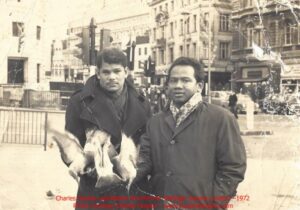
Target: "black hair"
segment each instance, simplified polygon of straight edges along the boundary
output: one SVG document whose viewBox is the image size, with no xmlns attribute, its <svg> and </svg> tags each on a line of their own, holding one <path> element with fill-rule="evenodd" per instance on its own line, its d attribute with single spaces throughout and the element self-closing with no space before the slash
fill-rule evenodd
<svg viewBox="0 0 300 210">
<path fill-rule="evenodd" d="M 203 67 L 203 65 L 201 61 L 200 62 L 195 59 L 187 57 L 179 57 L 173 62 L 168 71 L 168 74 L 166 80 L 166 85 L 168 85 L 169 80 L 172 69 L 176 66 L 182 65 L 187 66 L 192 66 L 194 70 L 194 76 L 197 82 L 197 83 L 204 82 L 205 74 Z"/>
<path fill-rule="evenodd" d="M 100 69 L 101 69 L 103 61 L 104 62 L 111 64 L 120 64 L 125 68 L 127 65 L 127 58 L 126 56 L 120 49 L 116 48 L 104 48 L 97 57 L 96 64 L 99 70 Z"/>
</svg>

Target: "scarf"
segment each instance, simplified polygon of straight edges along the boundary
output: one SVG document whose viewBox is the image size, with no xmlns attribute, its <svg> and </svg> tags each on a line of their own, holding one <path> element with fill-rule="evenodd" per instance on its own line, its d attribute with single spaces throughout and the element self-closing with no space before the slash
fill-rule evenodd
<svg viewBox="0 0 300 210">
<path fill-rule="evenodd" d="M 176 127 L 178 127 L 198 106 L 202 101 L 202 97 L 200 92 L 196 92 L 186 103 L 179 108 L 178 108 L 174 105 L 173 101 L 171 101 L 170 108 L 170 110 L 174 119 L 175 119 L 176 125 Z"/>
<path fill-rule="evenodd" d="M 126 104 L 128 97 L 128 92 L 127 85 L 125 82 L 124 85 L 122 92 L 121 91 L 120 95 L 114 94 L 106 90 L 99 85 L 98 86 L 105 94 L 109 100 L 109 103 L 111 103 L 114 112 L 120 123 L 122 123 L 124 119 L 124 116 L 126 108 Z"/>
</svg>

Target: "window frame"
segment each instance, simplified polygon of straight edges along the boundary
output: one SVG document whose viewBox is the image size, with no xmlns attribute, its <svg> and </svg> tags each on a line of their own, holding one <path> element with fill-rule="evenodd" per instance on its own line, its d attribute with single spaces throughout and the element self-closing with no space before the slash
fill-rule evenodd
<svg viewBox="0 0 300 210">
<path fill-rule="evenodd" d="M 220 41 L 219 44 L 219 60 L 226 60 L 230 58 L 230 42 L 228 41 Z"/>
<path fill-rule="evenodd" d="M 230 26 L 230 14 L 226 13 L 220 13 L 219 16 L 219 32 L 229 32 Z"/>
<path fill-rule="evenodd" d="M 25 30 L 25 24 L 22 22 L 14 22 L 16 21 L 12 22 L 12 36 L 15 37 L 19 37 L 24 34 Z"/>
<path fill-rule="evenodd" d="M 42 30 L 41 26 L 37 25 L 39 26 L 36 26 L 36 38 L 37 40 L 41 40 L 41 30 Z"/>
</svg>

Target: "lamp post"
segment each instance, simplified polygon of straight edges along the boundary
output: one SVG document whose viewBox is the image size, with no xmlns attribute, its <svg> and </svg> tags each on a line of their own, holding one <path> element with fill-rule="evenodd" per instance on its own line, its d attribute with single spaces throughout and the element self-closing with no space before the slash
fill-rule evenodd
<svg viewBox="0 0 300 210">
<path fill-rule="evenodd" d="M 208 18 L 207 16 L 208 20 L 208 103 L 211 103 L 211 93 L 210 95 L 211 89 L 211 25 L 210 20 L 211 22 L 210 14 L 210 10 L 208 13 Z M 211 1 L 209 1 L 209 11 L 211 8 Z"/>
<path fill-rule="evenodd" d="M 211 44 L 212 46 L 211 40 L 212 36 L 211 35 L 211 24 L 212 26 L 211 20 L 212 22 L 211 13 L 213 11 L 210 11 L 212 7 L 212 0 L 209 0 L 208 2 L 208 6 L 203 6 L 199 5 L 200 9 L 206 7 L 208 12 L 203 14 L 202 12 L 202 15 L 203 19 L 204 19 L 207 24 L 207 26 L 205 23 L 204 27 L 206 28 L 208 41 L 208 70 L 207 68 L 208 76 L 207 91 L 208 99 L 208 103 L 211 103 L 211 56 Z M 201 15 L 201 10 L 200 13 Z"/>
</svg>

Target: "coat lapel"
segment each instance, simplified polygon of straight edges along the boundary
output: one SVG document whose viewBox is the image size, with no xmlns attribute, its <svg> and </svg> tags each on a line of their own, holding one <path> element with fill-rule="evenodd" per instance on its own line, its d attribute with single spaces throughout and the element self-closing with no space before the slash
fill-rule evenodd
<svg viewBox="0 0 300 210">
<path fill-rule="evenodd" d="M 174 133 L 175 131 L 175 125 L 176 127 L 175 121 L 170 111 L 167 111 L 165 115 L 164 120 L 166 122 L 167 126 L 167 128 L 169 128 L 169 130 L 167 129 L 162 129 L 162 133 L 164 136 L 164 138 L 161 138 L 167 140 L 169 144 L 170 139 Z"/>
<path fill-rule="evenodd" d="M 175 121 L 170 111 L 169 111 L 166 113 L 165 120 L 168 126 L 172 131 L 174 133 L 176 125 Z"/>
<path fill-rule="evenodd" d="M 121 135 L 121 126 L 119 120 L 118 120 L 112 104 L 107 97 L 103 91 L 95 91 L 97 87 L 96 78 L 92 77 L 90 81 L 88 81 L 82 93 L 81 98 L 83 108 L 81 113 L 80 118 L 88 121 L 109 133 L 109 134 L 113 136 L 117 139 L 120 139 Z M 113 144 L 116 142 L 112 142 Z"/>
<path fill-rule="evenodd" d="M 203 103 L 202 103 L 191 113 L 190 114 L 183 122 L 182 120 L 182 123 L 175 129 L 174 133 L 173 138 L 179 134 L 180 133 L 194 121 L 195 121 L 196 118 L 198 114 L 202 111 L 203 107 Z"/>
<path fill-rule="evenodd" d="M 128 136 L 132 136 L 141 126 L 145 125 L 147 121 L 149 116 L 148 117 L 146 113 L 147 111 L 143 105 L 142 102 L 137 99 L 137 93 L 130 87 L 128 87 L 128 98 L 126 108 L 124 115 L 124 125 L 123 129 Z"/>
</svg>

